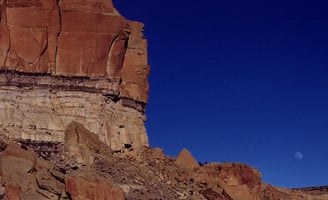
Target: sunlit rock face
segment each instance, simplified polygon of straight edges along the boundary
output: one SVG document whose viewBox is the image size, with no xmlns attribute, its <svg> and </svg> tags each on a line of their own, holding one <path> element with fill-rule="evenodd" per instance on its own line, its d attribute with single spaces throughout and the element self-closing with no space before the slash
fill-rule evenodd
<svg viewBox="0 0 328 200">
<path fill-rule="evenodd" d="M 147 43 L 143 35 L 143 24 L 127 20 L 118 13 L 110 0 L 1 0 L 0 50 L 0 131 L 13 138 L 47 141 L 63 141 L 65 127 L 73 121 L 81 122 L 90 130 L 98 134 L 102 141 L 109 145 L 113 150 L 119 150 L 127 145 L 138 148 L 149 143 L 144 125 L 145 117 L 144 112 L 148 97 L 148 78 L 149 70 L 147 54 Z"/>
</svg>

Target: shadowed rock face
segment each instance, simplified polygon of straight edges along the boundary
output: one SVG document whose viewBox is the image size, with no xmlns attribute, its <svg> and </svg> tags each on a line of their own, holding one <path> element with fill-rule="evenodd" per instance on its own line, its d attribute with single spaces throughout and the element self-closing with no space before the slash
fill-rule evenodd
<svg viewBox="0 0 328 200">
<path fill-rule="evenodd" d="M 63 141 L 65 127 L 72 121 L 77 121 L 86 125 L 90 130 L 99 134 L 101 140 L 115 150 L 119 150 L 126 144 L 138 147 L 148 144 L 144 123 L 145 119 L 144 112 L 148 97 L 148 78 L 149 70 L 147 54 L 147 42 L 143 36 L 143 24 L 127 20 L 118 13 L 110 0 L 1 0 L 0 42 L 0 101 L 4 102 L 0 108 L 0 127 L 8 136 L 20 129 L 21 134 L 12 137 L 38 140 Z"/>
</svg>

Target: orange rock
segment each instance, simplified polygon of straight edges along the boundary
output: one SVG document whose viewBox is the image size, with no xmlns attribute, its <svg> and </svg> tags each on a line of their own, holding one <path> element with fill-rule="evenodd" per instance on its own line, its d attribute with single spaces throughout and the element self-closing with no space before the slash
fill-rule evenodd
<svg viewBox="0 0 328 200">
<path fill-rule="evenodd" d="M 65 10 L 83 10 L 89 12 L 97 12 L 112 13 L 116 12 L 114 8 L 111 0 L 77 0 L 79 1 L 73 0 L 63 0 L 65 1 L 60 1 L 60 7 Z"/>
<path fill-rule="evenodd" d="M 123 59 L 119 57 L 110 57 L 110 55 L 111 49 L 117 46 L 114 42 L 124 28 L 125 20 L 120 16 L 111 16 L 103 15 L 100 13 L 89 13 L 82 11 L 62 11 L 61 14 L 62 26 L 61 33 L 58 39 L 58 53 L 56 67 L 56 75 L 73 76 L 81 76 L 102 77 L 107 76 L 108 67 L 118 67 L 113 65 L 108 66 L 106 65 L 112 62 L 117 62 L 116 59 L 123 63 Z M 120 53 L 124 55 L 124 48 L 119 48 Z M 118 63 L 115 65 L 122 65 L 122 63 Z M 109 61 L 110 58 L 114 61 Z M 116 69 L 111 69 L 115 71 Z"/>
<path fill-rule="evenodd" d="M 7 69 L 17 71 L 33 73 L 48 73 L 52 75 L 86 77 L 105 77 L 109 81 L 122 79 L 119 90 L 122 97 L 132 99 L 138 102 L 147 103 L 148 95 L 148 78 L 149 70 L 147 52 L 147 43 L 143 36 L 143 24 L 126 20 L 116 11 L 111 0 L 69 0 L 61 1 L 51 0 L 35 0 L 31 1 L 21 0 L 2 0 L 0 34 L 0 69 Z"/>
<path fill-rule="evenodd" d="M 141 102 L 148 102 L 148 92 L 149 88 L 148 77 L 150 70 L 147 60 L 148 60 L 147 51 L 147 41 L 143 37 L 143 24 L 136 22 L 129 22 L 128 27 L 130 33 L 128 42 L 128 46 L 126 51 L 125 58 L 122 71 L 122 96 L 125 97 L 134 99 Z"/>
<path fill-rule="evenodd" d="M 5 151 L 1 154 L 0 159 L 0 169 L 1 179 L 5 184 L 6 192 L 6 196 L 10 199 L 20 199 L 16 197 L 23 193 L 31 190 L 35 190 L 37 186 L 34 176 L 31 172 L 34 168 L 36 160 L 36 156 L 34 153 L 26 151 L 22 149 L 18 146 L 13 144 L 9 144 Z"/>
<path fill-rule="evenodd" d="M 247 187 L 251 189 L 260 184 L 261 182 L 261 175 L 259 171 L 245 164 L 233 163 L 224 163 L 219 165 L 220 170 L 219 177 L 223 180 L 224 180 L 227 185 L 232 185 L 230 186 L 237 185 L 247 185 Z"/>
<path fill-rule="evenodd" d="M 81 170 L 79 170 L 70 174 L 65 177 L 66 190 L 70 195 L 73 200 L 85 199 L 92 200 L 97 200 L 101 199 L 105 200 L 123 200 L 125 199 L 123 191 L 112 183 L 109 180 L 88 172 Z"/>
<path fill-rule="evenodd" d="M 83 125 L 76 122 L 72 122 L 67 128 L 65 132 L 65 147 L 68 152 L 69 156 L 75 158 L 76 162 L 80 164 L 90 164 L 94 162 L 96 152 L 97 153 L 108 153 L 109 151 L 109 147 L 104 144 L 104 143 L 100 141 L 99 136 L 93 133 L 86 129 Z"/>
<path fill-rule="evenodd" d="M 6 199 L 11 200 L 20 200 L 21 189 L 19 187 L 8 185 L 7 187 L 6 185 L 5 192 Z"/>
<path fill-rule="evenodd" d="M 198 163 L 192 155 L 187 149 L 183 149 L 179 154 L 175 162 L 175 164 L 182 168 L 187 169 L 194 170 L 199 168 L 199 164 Z"/>
</svg>

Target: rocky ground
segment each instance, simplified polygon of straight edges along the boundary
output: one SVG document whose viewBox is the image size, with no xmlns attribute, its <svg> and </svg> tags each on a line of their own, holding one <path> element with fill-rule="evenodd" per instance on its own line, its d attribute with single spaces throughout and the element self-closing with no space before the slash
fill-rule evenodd
<svg viewBox="0 0 328 200">
<path fill-rule="evenodd" d="M 187 150 L 182 150 L 177 158 L 168 157 L 158 148 L 152 148 L 146 147 L 138 151 L 127 146 L 124 152 L 110 152 L 108 147 L 99 140 L 97 135 L 90 132 L 79 123 L 73 123 L 66 129 L 65 143 L 43 142 L 33 142 L 25 140 L 17 141 L 11 141 L 4 136 L 1 137 L 0 148 L 0 163 L 1 185 L 0 191 L 1 199 L 22 199 L 26 200 L 47 199 L 111 199 L 118 200 L 123 199 L 134 200 L 143 199 L 161 200 L 173 199 L 226 200 L 265 199 L 269 200 L 284 199 L 328 199 L 328 192 L 327 187 L 292 189 L 277 188 L 262 182 L 260 172 L 255 169 L 244 164 L 234 163 L 213 163 L 200 165 Z"/>
</svg>

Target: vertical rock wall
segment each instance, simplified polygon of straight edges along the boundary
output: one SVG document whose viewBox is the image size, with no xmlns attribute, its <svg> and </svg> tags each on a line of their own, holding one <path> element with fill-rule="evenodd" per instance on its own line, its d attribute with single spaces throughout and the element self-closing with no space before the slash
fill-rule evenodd
<svg viewBox="0 0 328 200">
<path fill-rule="evenodd" d="M 0 43 L 0 131 L 13 138 L 50 141 L 63 141 L 65 127 L 74 120 L 84 124 L 90 130 L 99 135 L 102 140 L 114 150 L 119 150 L 126 146 L 138 148 L 149 143 L 144 125 L 145 117 L 144 113 L 148 98 L 148 78 L 149 70 L 147 54 L 147 43 L 143 35 L 143 24 L 127 20 L 118 13 L 110 0 L 1 0 Z"/>
</svg>

